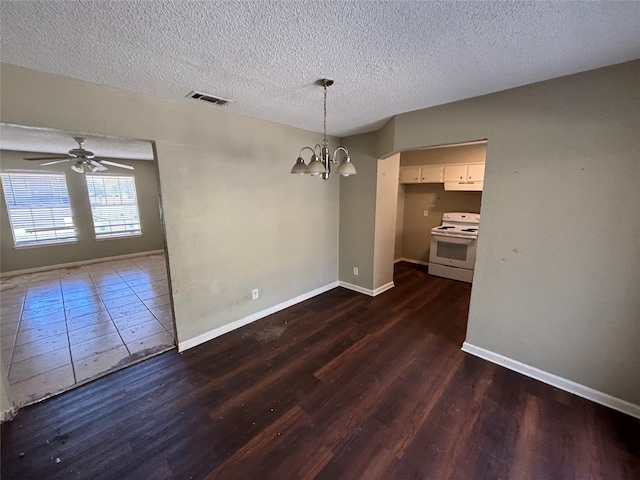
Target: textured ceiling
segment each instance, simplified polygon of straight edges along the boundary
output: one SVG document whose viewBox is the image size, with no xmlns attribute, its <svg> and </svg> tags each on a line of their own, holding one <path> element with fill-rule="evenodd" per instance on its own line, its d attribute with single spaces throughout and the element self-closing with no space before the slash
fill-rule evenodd
<svg viewBox="0 0 640 480">
<path fill-rule="evenodd" d="M 508 1 L 452 2 L 290 1 L 286 2 L 106 1 L 34 1 L 16 2 L 4 0 L 0 3 L 3 62 L 184 102 L 194 101 L 184 98 L 192 89 L 235 100 L 224 107 L 208 106 L 315 131 L 322 131 L 322 89 L 313 83 L 321 76 L 336 80 L 329 90 L 328 132 L 339 137 L 376 129 L 393 115 L 617 63 L 640 58 L 640 2 L 512 2 Z"/>
<path fill-rule="evenodd" d="M 56 130 L 4 124 L 0 124 L 0 148 L 4 150 L 12 150 L 17 151 L 62 154 L 66 154 L 70 149 L 79 147 L 73 138 L 73 134 Z M 91 151 L 98 157 L 127 159 L 150 160 L 154 159 L 151 143 L 147 141 L 95 136 L 85 136 L 84 148 Z"/>
</svg>

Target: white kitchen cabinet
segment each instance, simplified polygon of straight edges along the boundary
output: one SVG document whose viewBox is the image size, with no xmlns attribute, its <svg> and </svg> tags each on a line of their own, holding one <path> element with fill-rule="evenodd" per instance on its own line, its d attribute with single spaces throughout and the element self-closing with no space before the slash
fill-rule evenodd
<svg viewBox="0 0 640 480">
<path fill-rule="evenodd" d="M 445 182 L 473 182 L 484 181 L 485 164 L 462 164 L 460 165 L 449 165 L 445 166 L 444 179 Z"/>
<path fill-rule="evenodd" d="M 483 185 L 485 165 L 483 164 L 462 164 L 460 165 L 446 165 L 444 173 L 445 186 L 445 190 L 472 191 L 483 191 Z"/>
<path fill-rule="evenodd" d="M 468 165 L 448 165 L 444 167 L 444 182 L 462 182 L 467 181 L 468 171 Z"/>
<path fill-rule="evenodd" d="M 421 167 L 417 166 L 410 167 L 400 167 L 400 183 L 404 184 L 411 183 L 420 183 Z"/>
<path fill-rule="evenodd" d="M 485 164 L 472 164 L 468 166 L 467 181 L 474 182 L 478 181 L 483 182 L 485 170 Z"/>
<path fill-rule="evenodd" d="M 444 183 L 444 165 L 430 165 L 428 166 L 414 166 L 400 167 L 400 184 L 417 183 Z"/>
<path fill-rule="evenodd" d="M 444 167 L 441 165 L 433 165 L 431 166 L 422 166 L 421 170 L 420 183 L 444 183 Z"/>
</svg>

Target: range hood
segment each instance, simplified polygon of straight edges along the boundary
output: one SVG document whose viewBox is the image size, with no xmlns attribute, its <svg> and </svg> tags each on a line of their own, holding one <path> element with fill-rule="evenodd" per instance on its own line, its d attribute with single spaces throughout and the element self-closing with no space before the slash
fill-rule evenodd
<svg viewBox="0 0 640 480">
<path fill-rule="evenodd" d="M 444 189 L 451 191 L 483 191 L 483 181 L 473 181 L 469 182 L 455 181 L 451 181 L 447 182 L 444 182 Z"/>
</svg>

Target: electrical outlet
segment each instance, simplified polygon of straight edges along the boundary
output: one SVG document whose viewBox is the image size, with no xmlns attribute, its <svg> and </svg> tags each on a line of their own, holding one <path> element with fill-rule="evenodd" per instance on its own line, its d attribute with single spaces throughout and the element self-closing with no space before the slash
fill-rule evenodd
<svg viewBox="0 0 640 480">
<path fill-rule="evenodd" d="M 254 300 L 259 298 L 259 289 L 253 289 L 252 292 L 252 299 Z"/>
<path fill-rule="evenodd" d="M 423 216 L 426 217 L 428 216 L 429 212 L 429 210 L 424 210 L 423 212 Z"/>
<path fill-rule="evenodd" d="M 353 274 L 356 276 L 358 276 L 359 273 L 358 268 L 359 267 L 353 267 Z"/>
</svg>

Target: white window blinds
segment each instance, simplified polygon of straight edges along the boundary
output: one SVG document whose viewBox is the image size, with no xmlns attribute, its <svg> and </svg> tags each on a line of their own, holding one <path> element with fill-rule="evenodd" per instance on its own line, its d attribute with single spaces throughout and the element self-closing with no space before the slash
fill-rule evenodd
<svg viewBox="0 0 640 480">
<path fill-rule="evenodd" d="M 3 188 L 15 245 L 20 246 L 38 245 L 67 242 L 76 240 L 76 233 L 73 221 L 66 181 L 64 173 L 45 172 L 33 173 L 4 171 L 1 175 Z"/>
<path fill-rule="evenodd" d="M 86 179 L 94 225 L 96 239 L 113 238 L 126 236 L 141 235 L 141 231 L 134 176 L 85 175 Z"/>
</svg>

